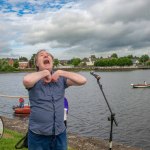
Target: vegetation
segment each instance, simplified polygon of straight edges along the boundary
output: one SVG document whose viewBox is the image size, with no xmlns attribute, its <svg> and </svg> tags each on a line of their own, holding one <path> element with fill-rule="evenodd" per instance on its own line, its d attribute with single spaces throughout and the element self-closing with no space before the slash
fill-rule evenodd
<svg viewBox="0 0 150 150">
<path fill-rule="evenodd" d="M 118 55 L 115 53 L 114 52 L 111 56 L 111 58 L 118 58 Z"/>
<path fill-rule="evenodd" d="M 53 65 L 57 67 L 59 64 L 59 60 L 58 59 L 54 59 L 54 61 Z"/>
<path fill-rule="evenodd" d="M 117 58 L 103 59 L 98 59 L 96 62 L 95 60 L 94 66 L 129 66 L 133 64 L 131 59 L 130 59 L 126 57 L 120 57 L 122 58 Z"/>
<path fill-rule="evenodd" d="M 10 72 L 17 71 L 19 70 L 14 67 L 8 64 L 8 61 L 4 60 L 5 59 L 0 59 L 0 71 L 3 72 Z"/>
<path fill-rule="evenodd" d="M 147 63 L 146 61 L 146 66 L 150 66 L 150 61 L 148 61 Z"/>
<path fill-rule="evenodd" d="M 145 64 L 149 59 L 149 56 L 147 55 L 142 55 L 139 60 L 144 66 Z"/>
<path fill-rule="evenodd" d="M 70 64 L 71 64 L 76 67 L 77 65 L 78 67 L 81 62 L 81 59 L 79 58 L 74 58 L 70 60 Z"/>
<path fill-rule="evenodd" d="M 19 61 L 27 61 L 29 60 L 25 57 L 22 57 L 22 55 L 19 59 Z"/>
<path fill-rule="evenodd" d="M 0 146 L 1 150 L 15 150 L 15 145 L 23 136 L 23 134 L 19 133 L 16 132 L 11 130 L 5 129 L 3 137 L 0 141 Z M 25 148 L 21 150 L 27 150 Z"/>
<path fill-rule="evenodd" d="M 19 66 L 19 61 L 17 60 L 15 60 L 13 66 L 14 68 L 18 68 Z"/>
<path fill-rule="evenodd" d="M 30 60 L 29 59 L 29 64 L 30 68 L 35 68 L 35 58 L 36 54 L 33 54 Z"/>
<path fill-rule="evenodd" d="M 131 55 L 130 55 L 123 57 L 117 57 L 119 56 L 115 53 L 113 53 L 110 57 L 106 58 L 100 57 L 98 59 L 95 55 L 91 55 L 90 58 L 86 58 L 86 57 L 82 59 L 75 57 L 69 60 L 62 60 L 54 59 L 54 67 L 56 67 L 60 65 L 60 64 L 64 66 L 68 66 L 68 65 L 76 67 L 76 68 L 79 67 L 93 66 L 93 65 L 97 67 L 99 66 L 101 67 L 124 66 L 130 66 L 134 64 L 135 65 L 149 67 L 150 65 L 150 57 L 147 55 L 143 55 L 140 57 L 135 56 Z M 8 72 L 21 71 L 19 68 L 19 61 L 27 61 L 29 62 L 29 68 L 26 68 L 22 70 L 25 71 L 33 71 L 33 70 L 35 67 L 35 55 L 37 54 L 33 54 L 30 60 L 28 61 L 29 60 L 25 57 L 20 57 L 18 61 L 18 59 L 10 59 L 8 58 L 4 59 L 0 59 L 0 72 Z"/>
<path fill-rule="evenodd" d="M 3 150 L 16 150 L 15 147 L 16 143 L 24 136 L 23 134 L 10 130 L 6 129 L 5 128 L 3 137 L 4 138 L 0 139 L 0 149 Z M 73 150 L 73 149 L 69 147 L 68 150 Z M 28 150 L 25 148 L 21 149 L 24 150 Z"/>
</svg>

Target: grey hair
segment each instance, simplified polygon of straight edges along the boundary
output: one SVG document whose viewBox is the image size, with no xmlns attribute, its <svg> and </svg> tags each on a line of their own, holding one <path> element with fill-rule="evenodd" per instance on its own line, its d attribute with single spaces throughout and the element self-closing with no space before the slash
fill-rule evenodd
<svg viewBox="0 0 150 150">
<path fill-rule="evenodd" d="M 43 51 L 47 51 L 46 52 L 48 51 L 45 49 L 43 49 L 39 50 L 36 54 L 34 59 L 34 63 L 36 67 L 37 72 L 39 69 L 39 68 L 36 64 L 37 62 L 38 54 Z M 52 54 L 51 53 L 47 53 L 51 56 L 52 60 L 54 60 L 54 58 Z"/>
</svg>

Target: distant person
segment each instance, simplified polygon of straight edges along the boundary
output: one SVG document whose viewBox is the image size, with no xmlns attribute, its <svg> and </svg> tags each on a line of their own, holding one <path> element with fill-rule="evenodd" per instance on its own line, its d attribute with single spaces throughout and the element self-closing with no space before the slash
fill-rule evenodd
<svg viewBox="0 0 150 150">
<path fill-rule="evenodd" d="M 19 107 L 22 108 L 24 107 L 24 100 L 21 96 L 19 99 Z"/>
<path fill-rule="evenodd" d="M 144 84 L 147 85 L 146 81 L 144 81 Z"/>
<path fill-rule="evenodd" d="M 66 97 L 64 97 L 64 121 L 66 128 L 67 126 L 67 121 L 68 109 L 69 109 L 68 104 L 68 99 L 67 101 Z"/>
</svg>

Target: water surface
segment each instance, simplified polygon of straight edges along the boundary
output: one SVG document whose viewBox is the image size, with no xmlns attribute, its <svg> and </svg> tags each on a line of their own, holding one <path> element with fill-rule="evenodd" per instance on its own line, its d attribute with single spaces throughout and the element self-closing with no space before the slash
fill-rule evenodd
<svg viewBox="0 0 150 150">
<path fill-rule="evenodd" d="M 113 112 L 116 114 L 116 119 L 119 125 L 117 128 L 114 124 L 113 135 L 113 140 L 119 142 L 129 145 L 143 148 L 145 150 L 150 150 L 150 124 L 149 126 L 150 119 L 149 115 L 150 105 L 150 88 L 143 89 L 145 88 L 137 89 L 132 89 L 130 85 L 132 83 L 142 83 L 145 81 L 150 84 L 150 70 L 138 70 L 136 71 L 109 72 L 96 72 L 101 76 L 100 83 L 102 84 L 104 92 Z M 88 72 L 78 72 L 85 76 L 88 80 L 87 84 L 83 86 L 79 87 L 71 87 L 66 90 L 66 97 L 68 98 L 69 102 L 68 130 L 70 132 L 75 133 L 86 136 L 91 136 L 105 139 L 109 138 L 110 127 L 110 123 L 107 119 L 110 113 L 100 89 L 95 78 Z M 11 95 L 27 95 L 27 90 L 23 86 L 22 82 L 23 76 L 27 73 L 11 73 L 7 74 L 0 74 L 0 94 Z M 10 117 L 14 117 L 13 115 L 12 106 L 18 104 L 18 99 L 15 99 L 0 97 L 0 115 Z"/>
</svg>

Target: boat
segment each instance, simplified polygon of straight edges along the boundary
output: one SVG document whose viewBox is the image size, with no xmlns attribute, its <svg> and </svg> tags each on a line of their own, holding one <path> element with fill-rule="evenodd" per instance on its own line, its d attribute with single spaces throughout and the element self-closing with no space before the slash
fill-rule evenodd
<svg viewBox="0 0 150 150">
<path fill-rule="evenodd" d="M 19 114 L 30 114 L 30 105 L 29 104 L 25 104 L 23 108 L 22 106 L 22 108 L 17 105 L 18 106 L 14 106 L 11 108 L 15 111 L 13 112 L 18 115 Z M 68 113 L 68 102 L 66 98 L 64 100 L 64 109 L 66 114 L 65 116 L 65 118 Z"/>
<path fill-rule="evenodd" d="M 150 84 L 132 84 L 130 85 L 134 88 L 150 88 Z"/>
<path fill-rule="evenodd" d="M 25 105 L 25 106 L 21 108 L 18 106 L 13 106 L 13 109 L 15 114 L 30 114 L 30 106 L 29 105 Z"/>
</svg>

